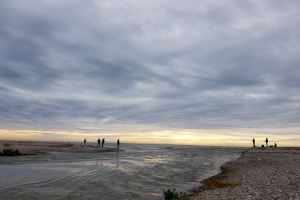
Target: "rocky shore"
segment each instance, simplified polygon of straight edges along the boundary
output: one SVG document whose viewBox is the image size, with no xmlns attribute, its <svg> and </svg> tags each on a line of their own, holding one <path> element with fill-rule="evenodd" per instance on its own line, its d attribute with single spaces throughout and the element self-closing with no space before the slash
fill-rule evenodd
<svg viewBox="0 0 300 200">
<path fill-rule="evenodd" d="M 241 200 L 246 200 L 251 199 L 260 200 L 269 200 L 273 199 L 284 200 L 300 200 L 300 148 L 257 148 L 255 149 L 251 149 L 241 155 L 241 157 L 236 160 L 227 163 L 221 167 L 221 173 L 210 178 L 204 180 L 201 187 L 199 189 L 195 190 L 193 195 L 185 199 L 190 200 Z"/>
</svg>

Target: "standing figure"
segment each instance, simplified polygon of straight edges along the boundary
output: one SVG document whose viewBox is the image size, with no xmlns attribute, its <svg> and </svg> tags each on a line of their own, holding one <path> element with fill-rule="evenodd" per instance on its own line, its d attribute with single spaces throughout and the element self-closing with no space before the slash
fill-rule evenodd
<svg viewBox="0 0 300 200">
<path fill-rule="evenodd" d="M 117 148 L 119 151 L 120 142 L 119 138 L 117 141 Z"/>
<path fill-rule="evenodd" d="M 274 147 L 277 147 L 277 143 L 276 144 L 275 142 Z"/>
<path fill-rule="evenodd" d="M 101 139 L 99 138 L 97 141 L 98 144 L 97 147 L 101 147 L 100 146 Z"/>
<path fill-rule="evenodd" d="M 256 147 L 255 143 L 255 139 L 254 137 L 252 141 L 253 143 L 253 147 L 255 148 Z"/>
<path fill-rule="evenodd" d="M 88 140 L 84 139 L 84 146 L 86 146 L 87 141 Z"/>
<path fill-rule="evenodd" d="M 105 139 L 103 137 L 102 142 L 102 149 L 104 147 Z"/>
<path fill-rule="evenodd" d="M 266 147 L 268 147 L 268 138 L 266 138 L 265 143 L 266 143 Z"/>
</svg>

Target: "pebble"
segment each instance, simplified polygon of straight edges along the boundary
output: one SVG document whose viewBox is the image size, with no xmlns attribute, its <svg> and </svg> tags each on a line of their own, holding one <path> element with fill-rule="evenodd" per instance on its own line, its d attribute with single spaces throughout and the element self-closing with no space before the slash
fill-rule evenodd
<svg viewBox="0 0 300 200">
<path fill-rule="evenodd" d="M 265 152 L 260 150 L 253 149 L 241 155 L 241 157 L 234 161 L 229 162 L 222 166 L 226 169 L 226 176 L 220 176 L 220 180 L 223 182 L 229 183 L 229 187 L 214 189 L 208 189 L 197 193 L 186 199 L 195 200 L 235 200 L 253 199 L 257 200 L 261 199 L 266 200 L 272 200 L 276 199 L 281 200 L 300 200 L 300 149 L 289 149 L 280 148 L 276 151 L 269 150 Z"/>
</svg>

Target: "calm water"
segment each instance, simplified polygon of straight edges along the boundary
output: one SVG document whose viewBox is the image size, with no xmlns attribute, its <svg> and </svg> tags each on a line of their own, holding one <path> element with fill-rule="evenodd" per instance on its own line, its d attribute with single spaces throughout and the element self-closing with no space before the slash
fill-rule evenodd
<svg viewBox="0 0 300 200">
<path fill-rule="evenodd" d="M 128 145 L 121 146 L 127 151 L 116 153 L 90 154 L 58 153 L 43 155 L 23 157 L 5 158 L 0 158 L 0 200 L 6 200 L 47 199 L 51 200 L 76 199 L 131 200 L 157 200 L 162 199 L 162 189 L 171 188 L 177 188 L 177 190 L 185 192 L 198 185 L 200 180 L 207 177 L 218 173 L 220 165 L 239 156 L 242 150 L 237 148 L 222 148 L 179 146 L 153 145 Z"/>
</svg>

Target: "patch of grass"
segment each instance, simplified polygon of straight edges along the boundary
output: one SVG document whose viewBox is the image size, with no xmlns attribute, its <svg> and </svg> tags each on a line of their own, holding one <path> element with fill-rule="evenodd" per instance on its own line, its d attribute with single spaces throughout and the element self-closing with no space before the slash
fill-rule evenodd
<svg viewBox="0 0 300 200">
<path fill-rule="evenodd" d="M 164 200 L 178 200 L 180 198 L 178 192 L 177 194 L 176 189 L 170 190 L 172 189 L 167 189 L 169 190 L 164 190 L 162 191 L 163 193 Z"/>
<path fill-rule="evenodd" d="M 22 155 L 18 149 L 14 150 L 15 149 L 3 149 L 3 150 L 0 154 L 0 156 L 18 156 Z"/>
<path fill-rule="evenodd" d="M 179 196 L 177 192 L 176 193 L 176 189 L 170 190 L 172 189 L 167 189 L 169 190 L 163 190 L 163 195 L 165 200 L 175 200 L 179 199 Z"/>
</svg>

